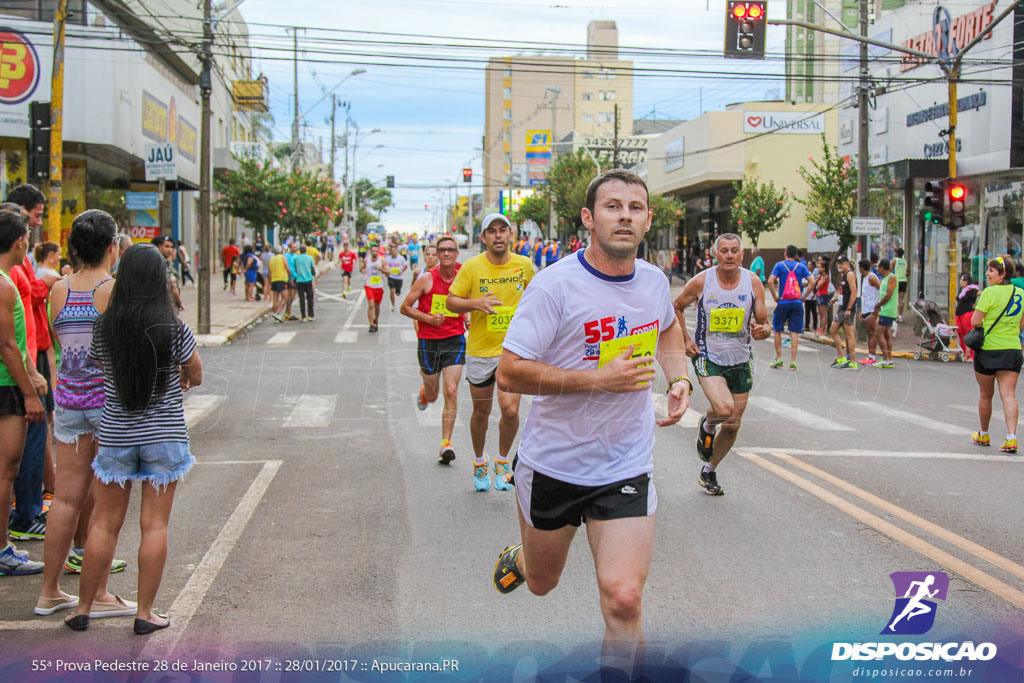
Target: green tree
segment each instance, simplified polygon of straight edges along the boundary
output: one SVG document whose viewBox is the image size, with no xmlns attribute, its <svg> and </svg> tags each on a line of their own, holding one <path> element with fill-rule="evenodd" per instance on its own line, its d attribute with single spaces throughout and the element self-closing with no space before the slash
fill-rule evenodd
<svg viewBox="0 0 1024 683">
<path fill-rule="evenodd" d="M 653 242 L 663 235 L 671 234 L 675 231 L 685 214 L 685 206 L 682 201 L 674 197 L 665 195 L 651 195 L 650 200 L 650 207 L 653 213 L 651 228 L 647 234 L 646 238 L 649 242 Z"/>
<path fill-rule="evenodd" d="M 592 179 L 597 175 L 597 167 L 583 149 L 576 152 L 560 156 L 552 164 L 548 173 L 549 189 L 553 194 L 553 204 L 559 231 L 573 233 L 582 228 L 580 212 L 585 205 L 587 187 Z"/>
<path fill-rule="evenodd" d="M 511 217 L 515 223 L 522 224 L 529 219 L 546 229 L 550 220 L 548 193 L 546 186 L 538 190 L 538 191 L 522 200 L 517 209 Z"/>
<path fill-rule="evenodd" d="M 811 158 L 811 169 L 803 166 L 798 171 L 809 187 L 809 192 L 806 198 L 795 197 L 797 201 L 805 206 L 807 219 L 815 223 L 821 233 L 836 235 L 839 240 L 839 250 L 844 252 L 855 243 L 857 238 L 851 231 L 850 220 L 856 213 L 857 176 L 855 169 L 843 161 L 836 148 L 828 145 L 823 134 L 823 159 L 820 163 Z"/>
<path fill-rule="evenodd" d="M 105 211 L 113 217 L 120 228 L 127 231 L 131 223 L 130 213 L 126 208 L 126 196 L 124 190 L 104 188 L 87 184 L 86 193 L 86 206 L 91 209 L 97 209 Z"/>
<path fill-rule="evenodd" d="M 753 246 L 757 247 L 761 235 L 777 230 L 788 216 L 791 204 L 790 195 L 784 188 L 775 188 L 773 181 L 762 182 L 756 177 L 745 177 L 742 182 L 737 181 L 732 184 L 738 193 L 731 206 L 731 215 L 738 231 L 747 236 Z"/>
<path fill-rule="evenodd" d="M 214 186 L 219 196 L 214 208 L 216 212 L 225 211 L 235 217 L 243 219 L 258 233 L 266 235 L 282 217 L 286 216 L 290 205 L 290 197 L 285 187 L 286 181 L 283 173 L 266 165 L 253 160 L 239 160 L 239 168 L 213 177 Z"/>
</svg>

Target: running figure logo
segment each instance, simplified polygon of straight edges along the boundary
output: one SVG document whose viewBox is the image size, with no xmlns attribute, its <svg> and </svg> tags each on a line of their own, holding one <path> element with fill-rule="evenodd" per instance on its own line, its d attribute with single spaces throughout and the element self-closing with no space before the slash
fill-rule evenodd
<svg viewBox="0 0 1024 683">
<path fill-rule="evenodd" d="M 948 575 L 943 572 L 895 572 L 890 575 L 893 582 L 896 596 L 894 608 L 888 624 L 881 634 L 919 635 L 931 630 L 935 620 L 937 603 L 933 599 L 946 600 L 949 584 Z"/>
</svg>

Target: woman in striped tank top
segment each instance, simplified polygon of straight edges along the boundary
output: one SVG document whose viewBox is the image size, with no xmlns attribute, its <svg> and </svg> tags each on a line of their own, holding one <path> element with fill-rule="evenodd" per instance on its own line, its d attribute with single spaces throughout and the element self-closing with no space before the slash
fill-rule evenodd
<svg viewBox="0 0 1024 683">
<path fill-rule="evenodd" d="M 61 592 L 58 582 L 61 570 L 79 571 L 91 507 L 88 503 L 93 479 L 91 465 L 96 453 L 98 432 L 105 399 L 102 370 L 88 355 L 94 320 L 106 308 L 113 285 L 110 270 L 118 255 L 115 222 L 108 213 L 93 210 L 84 212 L 75 218 L 68 240 L 69 255 L 79 267 L 79 271 L 53 285 L 50 296 L 50 320 L 61 347 L 61 357 L 54 392 L 55 405 L 54 432 L 57 441 L 55 497 L 49 512 L 45 542 L 43 586 L 35 610 L 36 614 L 44 615 L 78 606 L 78 597 Z M 94 605 L 95 617 L 133 614 L 134 605 L 108 593 L 104 578 Z M 126 563 L 118 559 L 112 571 L 124 570 Z"/>
</svg>

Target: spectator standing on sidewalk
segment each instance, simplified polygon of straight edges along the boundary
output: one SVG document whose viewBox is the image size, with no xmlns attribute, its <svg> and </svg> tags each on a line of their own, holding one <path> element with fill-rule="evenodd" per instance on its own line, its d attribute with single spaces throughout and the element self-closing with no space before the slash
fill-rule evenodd
<svg viewBox="0 0 1024 683">
<path fill-rule="evenodd" d="M 868 355 L 859 362 L 863 365 L 872 365 L 876 364 L 875 351 L 877 346 L 878 322 L 879 278 L 872 270 L 872 262 L 867 259 L 861 259 L 858 264 L 860 273 L 861 309 L 860 319 L 865 328 L 868 347 Z"/>
<path fill-rule="evenodd" d="M 898 281 L 891 272 L 891 262 L 887 259 L 881 259 L 878 265 L 879 290 L 878 313 L 878 325 L 876 335 L 884 359 L 876 366 L 886 369 L 891 369 L 895 366 L 892 359 L 893 343 L 893 337 L 896 319 L 898 315 Z"/>
<path fill-rule="evenodd" d="M 230 238 L 226 246 L 221 249 L 223 272 L 223 278 L 224 290 L 228 290 L 229 276 L 233 290 L 236 279 L 236 275 L 232 268 L 235 259 L 240 256 L 240 251 L 236 245 L 234 238 Z"/>
<path fill-rule="evenodd" d="M 17 287 L 9 276 L 13 267 L 23 262 L 28 250 L 28 221 L 24 215 L 10 211 L 0 211 L 0 518 L 3 529 L 7 529 L 10 517 L 12 486 L 19 467 L 26 436 L 26 422 L 39 423 L 45 421 L 45 411 L 38 392 L 38 386 L 31 378 L 29 371 L 32 364 L 28 356 L 27 314 Z M 13 575 L 39 573 L 43 568 L 43 563 L 27 560 L 27 553 L 18 550 L 9 542 L 0 553 L 0 575 Z"/>
<path fill-rule="evenodd" d="M 963 351 L 964 360 L 974 360 L 974 351 L 965 345 L 964 336 L 972 329 L 971 321 L 980 290 L 980 289 L 969 274 L 965 273 L 961 275 L 959 283 L 961 288 L 958 297 L 955 312 L 960 347 Z"/>
<path fill-rule="evenodd" d="M 94 321 L 107 306 L 114 282 L 108 270 L 119 254 L 115 220 L 103 211 L 91 210 L 76 216 L 68 240 L 68 248 L 81 270 L 54 285 L 50 298 L 50 317 L 62 351 L 61 365 L 57 372 L 54 394 L 56 405 L 54 433 L 58 444 L 55 495 L 48 517 L 44 551 L 43 585 L 34 612 L 39 616 L 77 607 L 78 597 L 61 591 L 59 581 L 62 568 L 77 574 L 81 569 L 85 543 L 92 510 L 91 489 L 94 478 L 91 467 L 95 455 L 105 395 L 102 369 L 88 354 L 92 339 Z M 120 616 L 133 613 L 135 604 L 109 593 L 105 581 L 101 581 L 93 607 L 95 616 Z M 110 572 L 123 571 L 127 565 L 126 561 L 114 559 Z"/>
<path fill-rule="evenodd" d="M 816 277 L 815 298 L 815 302 L 817 310 L 817 319 L 819 324 L 816 328 L 818 335 L 823 334 L 825 329 L 828 325 L 828 318 L 829 302 L 833 288 L 831 282 L 830 264 L 831 260 L 829 256 L 823 255 L 818 258 L 818 264 Z"/>
<path fill-rule="evenodd" d="M 754 257 L 751 265 L 750 270 L 758 276 L 762 283 L 766 283 L 765 268 L 765 260 L 760 255 L 760 249 L 754 246 L 752 253 Z"/>
<path fill-rule="evenodd" d="M 776 356 L 769 368 L 780 368 L 782 364 L 782 331 L 787 326 L 790 336 L 791 355 L 790 370 L 797 370 L 796 360 L 800 335 L 803 331 L 804 320 L 803 283 L 808 282 L 808 292 L 814 285 L 813 279 L 808 268 L 797 260 L 798 250 L 794 245 L 788 245 L 785 251 L 785 259 L 776 264 L 767 282 L 767 287 L 777 304 L 773 316 L 774 342 Z"/>
<path fill-rule="evenodd" d="M 138 601 L 134 632 L 140 636 L 170 626 L 170 620 L 152 609 L 162 577 L 167 551 L 167 527 L 177 483 L 194 465 L 183 410 L 183 391 L 202 383 L 202 366 L 191 329 L 176 316 L 158 270 L 160 254 L 147 244 L 136 244 L 125 252 L 107 309 L 95 322 L 89 355 L 103 367 L 105 399 L 100 429 L 100 445 L 93 465 L 95 505 L 84 554 L 78 607 L 64 623 L 76 632 L 87 629 L 97 593 L 109 570 L 134 483 L 142 489 L 140 515 L 141 535 L 138 558 Z"/>
<path fill-rule="evenodd" d="M 989 426 L 992 410 L 992 401 L 997 385 L 1002 403 L 1007 435 L 1001 448 L 1005 453 L 1017 453 L 1016 429 L 1018 418 L 1018 406 L 1015 391 L 1024 358 L 1021 349 L 1020 334 L 1024 326 L 1024 291 L 1014 286 L 1010 280 L 1014 270 L 1013 261 L 1007 256 L 989 260 L 986 275 L 988 286 L 979 296 L 972 319 L 972 327 L 982 329 L 984 333 L 983 348 L 975 353 L 974 366 L 976 380 L 979 386 L 979 411 L 980 431 L 972 433 L 972 441 L 979 446 L 990 446 Z"/>
<path fill-rule="evenodd" d="M 314 322 L 314 296 L 313 285 L 316 275 L 316 268 L 313 258 L 307 251 L 307 247 L 304 245 L 299 248 L 299 254 L 294 257 L 294 275 L 298 293 L 300 308 L 301 322 Z"/>
<path fill-rule="evenodd" d="M 858 365 L 855 358 L 856 348 L 856 341 L 854 329 L 858 295 L 858 286 L 856 277 L 848 257 L 840 254 L 836 259 L 840 275 L 839 284 L 836 290 L 839 300 L 839 305 L 830 330 L 836 351 L 838 355 L 830 367 L 836 369 L 857 369 Z M 846 355 L 843 355 L 843 347 L 839 335 L 840 329 L 844 332 L 846 343 Z"/>
<path fill-rule="evenodd" d="M 190 259 L 187 248 L 182 240 L 177 240 L 176 259 L 178 263 L 179 272 L 179 280 L 183 288 L 186 283 L 186 278 L 195 285 L 195 281 L 191 274 Z"/>
<path fill-rule="evenodd" d="M 897 279 L 899 299 L 897 320 L 902 322 L 902 315 L 907 301 L 908 281 L 908 263 L 904 256 L 904 249 L 898 246 L 895 250 L 895 257 L 892 261 L 893 273 Z"/>
</svg>

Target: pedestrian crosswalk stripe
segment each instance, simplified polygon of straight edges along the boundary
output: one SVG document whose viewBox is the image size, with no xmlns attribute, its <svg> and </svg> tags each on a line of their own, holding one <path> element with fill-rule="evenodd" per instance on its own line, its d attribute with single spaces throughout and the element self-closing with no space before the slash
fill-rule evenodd
<svg viewBox="0 0 1024 683">
<path fill-rule="evenodd" d="M 401 342 L 417 342 L 417 336 L 415 330 L 405 329 L 400 330 Z"/>
<path fill-rule="evenodd" d="M 343 344 L 347 344 L 356 343 L 358 338 L 358 332 L 354 331 L 344 331 L 344 330 L 337 333 L 334 339 L 334 343 Z"/>
<path fill-rule="evenodd" d="M 295 406 L 284 423 L 285 428 L 296 428 L 300 427 L 307 428 L 326 427 L 330 425 L 338 395 L 316 395 L 304 394 L 298 398 Z"/>
<path fill-rule="evenodd" d="M 275 334 L 265 343 L 268 345 L 284 345 L 290 343 L 296 335 L 296 332 L 280 332 Z"/>
<path fill-rule="evenodd" d="M 187 395 L 183 403 L 184 415 L 186 423 L 189 428 L 193 427 L 200 421 L 223 404 L 226 398 L 225 396 L 209 394 L 197 394 L 193 395 Z"/>
<path fill-rule="evenodd" d="M 803 424 L 822 431 L 853 431 L 853 427 L 835 421 L 815 414 L 795 406 L 782 403 L 779 399 L 761 396 L 753 396 L 748 399 L 748 403 L 768 413 L 774 418 L 779 418 Z"/>
<path fill-rule="evenodd" d="M 905 411 L 891 408 L 883 403 L 879 403 L 864 401 L 847 401 L 847 403 L 856 404 L 857 408 L 870 411 L 888 420 L 895 420 L 925 428 L 937 433 L 962 436 L 970 430 L 955 425 Z"/>
</svg>

